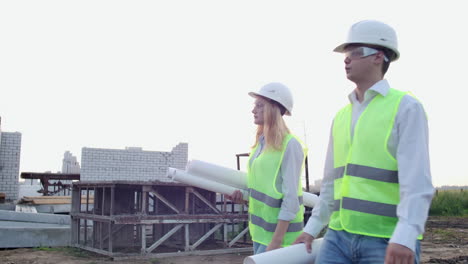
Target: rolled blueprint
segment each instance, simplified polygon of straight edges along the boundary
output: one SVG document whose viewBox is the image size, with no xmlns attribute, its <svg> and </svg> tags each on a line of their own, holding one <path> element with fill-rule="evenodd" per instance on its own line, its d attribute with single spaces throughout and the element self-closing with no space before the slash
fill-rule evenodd
<svg viewBox="0 0 468 264">
<path fill-rule="evenodd" d="M 247 190 L 247 176 L 245 172 L 224 167 L 206 162 L 198 160 L 193 160 L 188 163 L 186 172 L 192 175 L 197 176 L 201 178 L 207 179 L 227 185 L 235 187 L 239 189 Z M 310 207 L 314 207 L 318 203 L 319 199 L 317 195 L 307 192 L 303 192 L 303 200 L 304 206 Z"/>
<path fill-rule="evenodd" d="M 167 176 L 173 180 L 200 188 L 219 193 L 230 195 L 236 190 L 240 190 L 243 195 L 243 199 L 247 201 L 249 197 L 248 191 L 221 183 L 190 174 L 182 170 L 177 169 L 173 168 L 168 168 Z"/>
<path fill-rule="evenodd" d="M 317 195 L 310 193 L 304 191 L 303 194 L 303 200 L 304 206 L 313 208 L 314 206 L 318 204 L 319 200 L 319 197 Z"/>
<path fill-rule="evenodd" d="M 312 253 L 309 254 L 306 250 L 305 244 L 302 243 L 270 251 L 255 255 L 250 256 L 245 258 L 243 264 L 281 264 L 285 263 L 292 264 L 311 264 L 315 263 L 316 258 L 323 239 L 319 238 L 314 240 L 312 244 Z"/>
<path fill-rule="evenodd" d="M 209 179 L 242 189 L 247 189 L 247 176 L 245 172 L 224 167 L 206 162 L 198 160 L 191 160 L 187 165 L 186 171 L 190 174 L 201 176 L 205 178 Z"/>
</svg>

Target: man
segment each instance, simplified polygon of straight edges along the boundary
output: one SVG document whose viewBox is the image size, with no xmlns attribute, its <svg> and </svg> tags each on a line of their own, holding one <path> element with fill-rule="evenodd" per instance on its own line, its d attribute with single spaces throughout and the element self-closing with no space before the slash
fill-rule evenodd
<svg viewBox="0 0 468 264">
<path fill-rule="evenodd" d="M 349 96 L 350 104 L 339 111 L 333 121 L 320 197 L 321 201 L 314 209 L 303 233 L 296 239 L 295 243 L 305 243 L 309 252 L 312 241 L 328 222 L 328 228 L 315 263 L 419 263 L 420 242 L 434 190 L 431 181 L 428 147 L 428 128 L 426 114 L 420 102 L 409 94 L 390 88 L 388 81 L 383 78 L 390 64 L 399 58 L 396 33 L 391 27 L 379 21 L 365 20 L 355 24 L 350 28 L 347 41 L 333 50 L 345 54 L 345 69 L 347 78 L 357 86 Z"/>
</svg>

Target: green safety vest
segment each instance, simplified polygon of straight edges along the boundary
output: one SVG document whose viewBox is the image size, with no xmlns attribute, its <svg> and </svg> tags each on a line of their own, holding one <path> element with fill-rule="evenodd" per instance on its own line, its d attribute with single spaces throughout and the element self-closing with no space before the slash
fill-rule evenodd
<svg viewBox="0 0 468 264">
<path fill-rule="evenodd" d="M 353 139 L 351 139 L 352 104 L 348 105 L 339 111 L 334 120 L 333 130 L 334 158 L 334 168 L 339 176 L 334 179 L 334 207 L 330 222 L 329 227 L 335 230 L 345 230 L 352 233 L 376 237 L 391 238 L 398 220 L 396 212 L 399 199 L 398 161 L 387 151 L 387 143 L 391 133 L 401 100 L 406 93 L 391 88 L 386 96 L 379 94 L 375 96 L 358 119 L 355 126 Z"/>
<path fill-rule="evenodd" d="M 279 192 L 276 187 L 276 181 L 282 162 L 286 147 L 290 139 L 294 137 L 288 133 L 283 140 L 283 147 L 281 151 L 271 150 L 264 150 L 251 164 L 251 160 L 258 147 L 258 144 L 252 151 L 248 164 L 248 186 L 250 194 L 249 201 L 249 229 L 253 241 L 267 246 L 272 240 L 278 221 L 278 216 L 282 203 L 283 193 Z M 284 237 L 282 247 L 287 246 L 292 244 L 297 237 L 301 234 L 303 227 L 304 206 L 302 200 L 302 183 L 299 179 L 298 192 L 298 198 L 300 202 L 300 209 L 295 218 L 290 223 L 287 231 Z"/>
</svg>

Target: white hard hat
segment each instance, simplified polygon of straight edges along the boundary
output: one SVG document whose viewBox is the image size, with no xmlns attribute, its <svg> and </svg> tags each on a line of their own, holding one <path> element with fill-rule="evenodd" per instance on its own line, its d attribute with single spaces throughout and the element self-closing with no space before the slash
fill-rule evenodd
<svg viewBox="0 0 468 264">
<path fill-rule="evenodd" d="M 286 110 L 285 114 L 290 116 L 292 111 L 293 105 L 293 98 L 290 89 L 286 86 L 282 84 L 277 82 L 272 82 L 274 83 L 269 83 L 265 85 L 257 92 L 248 92 L 251 97 L 262 96 L 277 102 L 278 103 L 283 106 Z"/>
<path fill-rule="evenodd" d="M 394 61 L 399 58 L 400 54 L 398 50 L 398 43 L 396 33 L 393 28 L 386 24 L 375 20 L 364 20 L 354 24 L 350 29 L 348 33 L 347 41 L 334 49 L 335 52 L 344 52 L 345 47 L 350 44 L 358 43 L 375 45 L 387 48 L 393 51 L 395 55 L 390 61 Z"/>
</svg>

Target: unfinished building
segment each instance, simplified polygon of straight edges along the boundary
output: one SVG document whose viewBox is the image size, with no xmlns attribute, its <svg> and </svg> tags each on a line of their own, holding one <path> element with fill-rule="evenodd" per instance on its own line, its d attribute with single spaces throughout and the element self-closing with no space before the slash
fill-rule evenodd
<svg viewBox="0 0 468 264">
<path fill-rule="evenodd" d="M 167 167 L 185 169 L 188 157 L 188 144 L 180 143 L 169 152 L 144 151 L 139 148 L 128 148 L 124 150 L 116 150 L 83 148 L 82 156 L 81 181 L 73 184 L 72 191 L 72 239 L 70 243 L 74 246 L 116 258 L 126 258 L 139 256 L 150 257 L 159 257 L 177 255 L 204 254 L 251 251 L 251 243 L 248 237 L 247 220 L 248 222 L 247 207 L 229 205 L 219 194 L 182 184 L 172 182 L 166 177 Z"/>
</svg>

